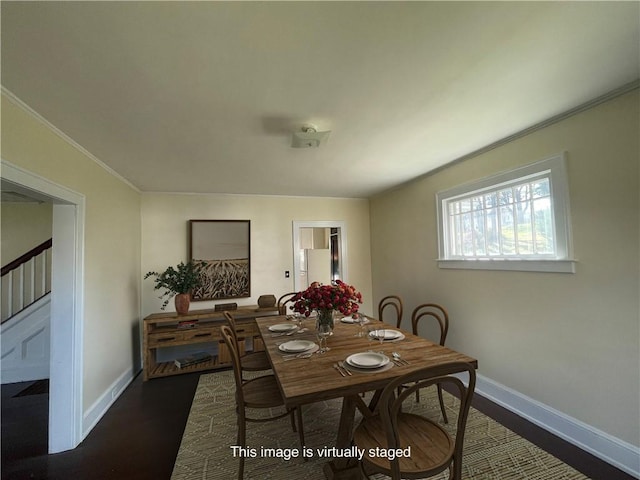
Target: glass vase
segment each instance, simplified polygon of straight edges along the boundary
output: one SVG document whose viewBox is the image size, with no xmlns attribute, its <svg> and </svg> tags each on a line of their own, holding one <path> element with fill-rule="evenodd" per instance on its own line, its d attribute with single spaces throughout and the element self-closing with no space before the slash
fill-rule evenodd
<svg viewBox="0 0 640 480">
<path fill-rule="evenodd" d="M 332 336 L 334 327 L 333 310 L 319 309 L 317 311 L 316 325 L 316 329 L 320 331 L 320 325 L 328 325 L 330 329 Z"/>
</svg>

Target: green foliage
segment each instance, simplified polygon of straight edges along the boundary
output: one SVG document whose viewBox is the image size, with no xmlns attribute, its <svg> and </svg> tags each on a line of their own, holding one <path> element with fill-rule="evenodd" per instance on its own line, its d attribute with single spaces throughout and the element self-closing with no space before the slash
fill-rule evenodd
<svg viewBox="0 0 640 480">
<path fill-rule="evenodd" d="M 143 278 L 155 277 L 154 281 L 155 283 L 154 290 L 164 289 L 165 291 L 161 294 L 159 298 L 164 299 L 161 309 L 164 310 L 170 299 L 177 294 L 190 293 L 196 288 L 201 287 L 202 277 L 201 272 L 207 263 L 190 261 L 186 263 L 180 262 L 176 268 L 170 266 L 161 273 L 153 271 L 147 273 Z"/>
</svg>

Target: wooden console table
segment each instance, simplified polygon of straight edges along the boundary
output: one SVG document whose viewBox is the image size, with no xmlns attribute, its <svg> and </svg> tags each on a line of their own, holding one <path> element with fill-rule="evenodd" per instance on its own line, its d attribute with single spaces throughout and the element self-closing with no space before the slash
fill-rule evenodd
<svg viewBox="0 0 640 480">
<path fill-rule="evenodd" d="M 183 316 L 174 312 L 168 313 L 155 313 L 146 317 L 143 322 L 143 376 L 144 382 L 151 378 L 168 376 L 226 367 L 231 365 L 231 359 L 227 348 L 222 341 L 220 333 L 220 326 L 226 324 L 223 312 L 212 309 L 193 310 Z M 199 343 L 217 344 L 218 355 L 212 356 L 211 360 L 182 368 L 178 368 L 173 361 L 163 362 L 157 362 L 158 349 L 177 346 L 198 344 Z M 232 312 L 236 320 L 239 339 L 252 339 L 253 350 L 263 350 L 264 348 L 254 318 L 267 316 L 278 315 L 277 306 L 266 308 L 260 308 L 256 305 L 250 306 L 240 306 Z M 198 321 L 193 328 L 179 328 L 179 322 Z M 246 342 L 241 342 L 241 350 L 244 346 Z"/>
</svg>

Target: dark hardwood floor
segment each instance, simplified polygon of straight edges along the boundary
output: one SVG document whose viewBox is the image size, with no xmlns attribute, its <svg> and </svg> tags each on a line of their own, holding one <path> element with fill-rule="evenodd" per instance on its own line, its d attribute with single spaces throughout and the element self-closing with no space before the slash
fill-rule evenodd
<svg viewBox="0 0 640 480">
<path fill-rule="evenodd" d="M 197 373 L 143 382 L 141 374 L 137 377 L 79 446 L 74 450 L 52 455 L 46 455 L 48 395 L 44 394 L 7 399 L 3 387 L 2 410 L 2 479 L 109 480 L 135 479 L 140 480 L 162 480 L 170 477 L 199 377 Z"/>
<path fill-rule="evenodd" d="M 14 396 L 29 385 L 11 384 L 2 386 L 2 480 L 38 479 L 75 480 L 159 480 L 170 479 L 174 463 L 199 377 L 199 373 L 142 381 L 142 375 L 137 377 L 80 445 L 74 450 L 53 455 L 46 455 L 48 393 L 37 393 L 30 395 Z M 475 407 L 594 480 L 634 480 L 630 476 L 476 394 L 474 403 Z"/>
</svg>

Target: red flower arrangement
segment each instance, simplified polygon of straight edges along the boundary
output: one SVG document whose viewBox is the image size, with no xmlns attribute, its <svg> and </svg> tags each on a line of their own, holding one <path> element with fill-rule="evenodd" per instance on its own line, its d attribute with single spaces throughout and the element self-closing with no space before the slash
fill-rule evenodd
<svg viewBox="0 0 640 480">
<path fill-rule="evenodd" d="M 336 310 L 345 315 L 351 315 L 357 313 L 361 302 L 362 304 L 362 295 L 353 287 L 339 280 L 337 280 L 330 285 L 324 285 L 317 282 L 312 283 L 306 290 L 296 293 L 292 300 L 293 305 L 292 310 L 308 317 L 314 309 L 319 312 Z"/>
</svg>

